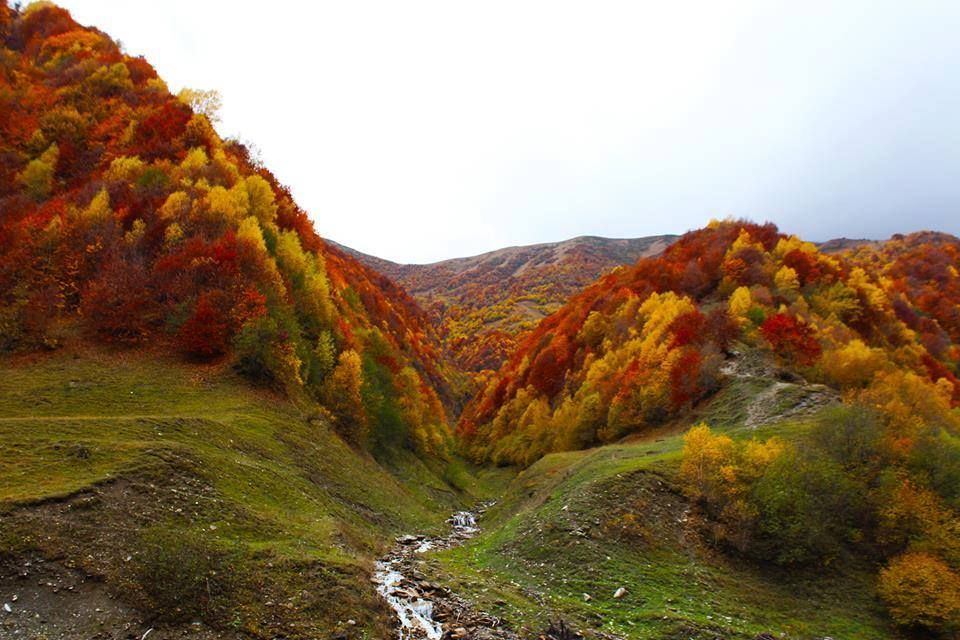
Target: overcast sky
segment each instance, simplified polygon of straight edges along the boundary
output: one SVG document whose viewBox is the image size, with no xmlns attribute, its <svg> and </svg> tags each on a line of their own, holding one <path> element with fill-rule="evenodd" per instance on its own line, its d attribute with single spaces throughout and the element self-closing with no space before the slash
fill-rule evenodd
<svg viewBox="0 0 960 640">
<path fill-rule="evenodd" d="M 423 262 L 587 234 L 622 237 L 681 232 L 729 215 L 774 221 L 784 230 L 817 240 L 840 236 L 877 238 L 923 228 L 960 232 L 960 2 L 883 1 L 777 2 L 663 2 L 383 1 L 296 2 L 60 0 L 81 23 L 95 25 L 121 41 L 129 53 L 145 55 L 174 91 L 184 86 L 220 90 L 224 99 L 220 132 L 256 143 L 266 164 L 293 192 L 323 235 L 363 251 L 398 261 Z"/>
</svg>

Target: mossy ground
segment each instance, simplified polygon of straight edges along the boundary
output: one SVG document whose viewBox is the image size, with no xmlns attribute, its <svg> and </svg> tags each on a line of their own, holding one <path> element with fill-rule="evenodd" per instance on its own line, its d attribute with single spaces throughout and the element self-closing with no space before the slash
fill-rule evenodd
<svg viewBox="0 0 960 640">
<path fill-rule="evenodd" d="M 449 512 L 489 495 L 504 473 L 475 470 L 462 463 L 422 459 L 402 449 L 380 462 L 345 445 L 324 423 L 306 421 L 298 409 L 280 396 L 255 389 L 224 366 L 198 367 L 153 354 L 82 352 L 0 361 L 0 556 L 11 562 L 31 554 L 59 560 L 104 580 L 106 587 L 147 611 L 169 610 L 163 615 L 201 616 L 214 625 L 248 632 L 258 636 L 315 637 L 343 627 L 349 618 L 358 622 L 347 630 L 357 637 L 382 637 L 387 617 L 367 578 L 373 561 L 399 533 L 442 531 Z M 204 575 L 215 575 L 216 588 L 190 595 L 198 578 L 185 572 L 164 574 L 164 546 L 195 548 Z M 184 581 L 166 593 L 144 584 L 157 570 L 169 581 Z"/>
<path fill-rule="evenodd" d="M 815 638 L 874 639 L 899 637 L 874 594 L 874 567 L 852 563 L 797 574 L 756 564 L 713 548 L 696 513 L 675 484 L 687 422 L 634 437 L 628 442 L 585 451 L 548 455 L 519 475 L 482 524 L 485 532 L 465 546 L 440 553 L 436 559 L 453 588 L 477 600 L 479 606 L 531 630 L 542 629 L 547 620 L 562 618 L 578 629 L 608 632 L 626 638 L 751 638 L 764 631 L 784 638 Z M 696 415 L 736 438 L 780 436 L 791 440 L 810 426 L 810 414 L 752 429 L 742 426 L 748 403 L 770 382 L 734 379 Z M 613 598 L 620 586 L 627 590 L 622 598 Z M 803 400 L 800 387 L 788 396 Z"/>
<path fill-rule="evenodd" d="M 348 447 L 324 424 L 307 422 L 295 406 L 268 391 L 256 391 L 226 368 L 187 365 L 152 354 L 84 352 L 0 362 L 0 562 L 35 556 L 51 558 L 96 577 L 126 601 L 149 612 L 160 601 L 174 604 L 167 617 L 200 617 L 216 627 L 264 637 L 323 637 L 342 630 L 357 638 L 388 637 L 387 613 L 366 579 L 373 561 L 400 532 L 440 532 L 450 511 L 478 500 L 499 497 L 483 522 L 485 532 L 467 545 L 438 554 L 435 559 L 450 586 L 483 608 L 531 631 L 560 617 L 585 630 L 599 630 L 631 638 L 750 638 L 765 630 L 791 638 L 897 638 L 873 592 L 873 567 L 850 564 L 798 575 L 759 566 L 713 549 L 675 480 L 686 423 L 670 425 L 613 446 L 547 456 L 515 478 L 510 470 L 478 469 L 459 461 L 423 461 L 402 449 L 379 461 Z M 752 428 L 742 426 L 749 404 L 769 382 L 739 378 L 698 409 L 695 416 L 736 437 L 796 437 L 809 425 L 809 415 Z M 189 570 L 179 570 L 164 557 L 172 549 L 188 548 Z M 218 579 L 199 586 L 196 574 Z M 796 388 L 781 398 L 803 398 Z M 627 588 L 623 598 L 612 597 L 619 587 Z"/>
</svg>

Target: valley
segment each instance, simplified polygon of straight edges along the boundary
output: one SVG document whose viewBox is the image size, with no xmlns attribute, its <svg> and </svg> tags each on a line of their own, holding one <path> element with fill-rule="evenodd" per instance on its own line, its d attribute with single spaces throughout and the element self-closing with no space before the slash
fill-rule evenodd
<svg viewBox="0 0 960 640">
<path fill-rule="evenodd" d="M 0 638 L 32 640 L 425 640 L 947 640 L 960 634 L 960 238 L 938 231 L 918 231 L 881 240 L 808 241 L 768 223 L 725 217 L 684 233 L 623 239 L 584 236 L 422 265 L 400 265 L 321 238 L 313 222 L 336 212 L 307 212 L 249 144 L 220 134 L 217 93 L 185 88 L 174 94 L 149 61 L 52 3 L 12 4 L 0 0 Z"/>
</svg>

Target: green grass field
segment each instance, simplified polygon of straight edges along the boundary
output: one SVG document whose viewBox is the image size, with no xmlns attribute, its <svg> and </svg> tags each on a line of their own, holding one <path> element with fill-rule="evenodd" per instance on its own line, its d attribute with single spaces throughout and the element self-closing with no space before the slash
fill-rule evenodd
<svg viewBox="0 0 960 640">
<path fill-rule="evenodd" d="M 107 587 L 149 610 L 165 599 L 186 596 L 142 588 L 146 577 L 177 561 L 175 550 L 184 545 L 215 566 L 200 568 L 225 579 L 218 593 L 201 595 L 202 604 L 183 602 L 182 610 L 197 612 L 216 623 L 270 638 L 281 629 L 288 637 L 316 637 L 353 618 L 358 624 L 352 631 L 374 638 L 385 632 L 382 606 L 366 578 L 373 562 L 399 533 L 441 531 L 449 512 L 487 496 L 503 473 L 476 471 L 459 462 L 423 461 L 407 451 L 394 451 L 383 464 L 346 446 L 324 423 L 306 421 L 298 409 L 278 395 L 254 389 L 226 368 L 201 368 L 149 354 L 88 352 L 0 362 L 0 556 L 12 558 L 32 553 L 64 560 L 102 578 Z M 195 577 L 161 574 L 184 594 L 190 595 Z M 298 594 L 275 611 L 286 594 Z"/>
</svg>

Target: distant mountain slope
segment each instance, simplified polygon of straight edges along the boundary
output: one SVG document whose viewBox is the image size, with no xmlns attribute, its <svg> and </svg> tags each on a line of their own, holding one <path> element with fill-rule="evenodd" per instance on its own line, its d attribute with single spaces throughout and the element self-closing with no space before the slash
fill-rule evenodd
<svg viewBox="0 0 960 640">
<path fill-rule="evenodd" d="M 591 236 L 580 236 L 566 241 L 505 248 L 471 257 L 459 258 L 423 265 L 394 263 L 344 247 L 361 261 L 393 279 L 407 289 L 434 317 L 454 359 L 466 370 L 496 369 L 517 344 L 518 337 L 531 329 L 543 318 L 556 310 L 572 295 L 603 274 L 618 266 L 632 264 L 641 258 L 659 255 L 678 237 L 664 235 L 627 239 L 614 239 Z"/>
<path fill-rule="evenodd" d="M 851 250 L 855 250 L 860 247 L 869 246 L 877 247 L 882 245 L 883 241 L 860 238 L 856 239 L 842 237 L 828 240 L 823 242 L 815 243 L 819 251 L 823 253 L 833 254 Z"/>
</svg>

